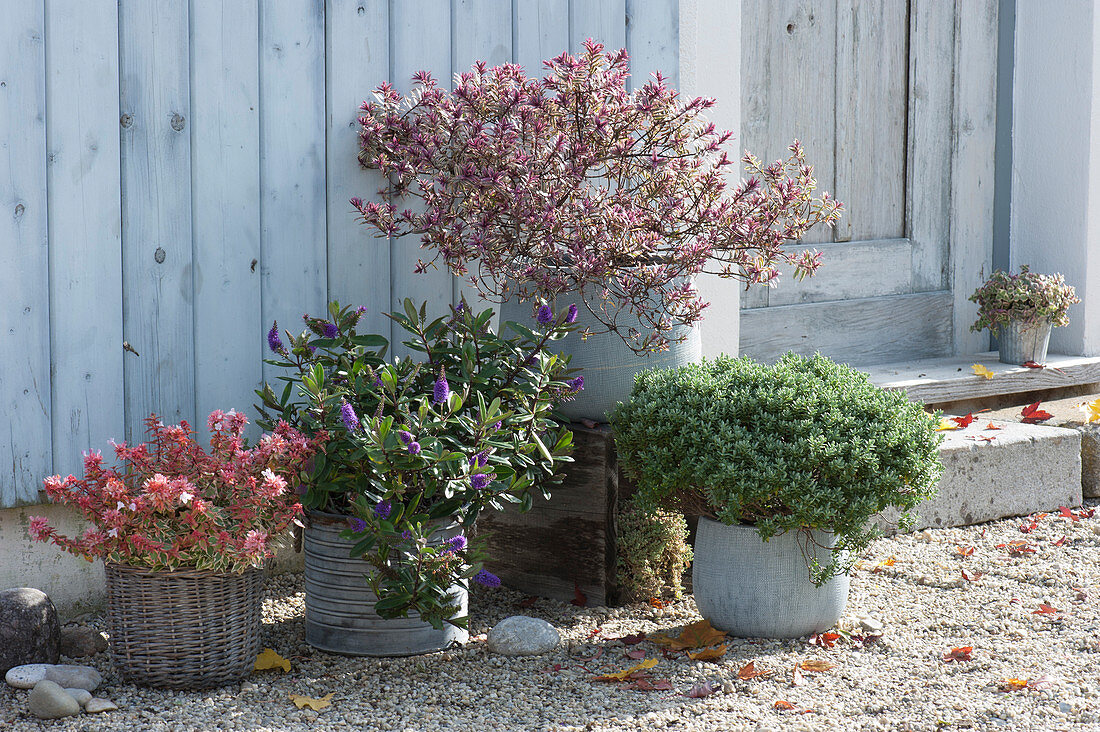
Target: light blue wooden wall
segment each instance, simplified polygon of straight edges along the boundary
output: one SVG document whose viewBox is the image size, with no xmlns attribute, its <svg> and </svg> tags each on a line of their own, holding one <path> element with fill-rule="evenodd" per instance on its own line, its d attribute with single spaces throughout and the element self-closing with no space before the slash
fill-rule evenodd
<svg viewBox="0 0 1100 732">
<path fill-rule="evenodd" d="M 109 450 L 109 440 L 141 438 L 141 420 L 153 410 L 169 421 L 199 421 L 214 408 L 251 410 L 254 389 L 271 374 L 262 363 L 266 330 L 273 320 L 297 330 L 302 312 L 321 313 L 330 298 L 367 305 L 370 328 L 388 330 L 383 312 L 408 295 L 441 308 L 460 294 L 460 286 L 443 271 L 414 276 L 415 241 L 373 239 L 353 220 L 348 198 L 371 195 L 380 181 L 357 166 L 356 110 L 384 79 L 406 90 L 413 72 L 426 67 L 443 81 L 480 58 L 495 63 L 512 60 L 538 71 L 542 61 L 591 37 L 632 52 L 636 78 L 659 68 L 676 81 L 678 0 L 20 0 L 6 3 L 0 30 L 0 311 L 0 507 L 38 502 L 42 476 L 79 471 L 82 450 Z"/>
</svg>

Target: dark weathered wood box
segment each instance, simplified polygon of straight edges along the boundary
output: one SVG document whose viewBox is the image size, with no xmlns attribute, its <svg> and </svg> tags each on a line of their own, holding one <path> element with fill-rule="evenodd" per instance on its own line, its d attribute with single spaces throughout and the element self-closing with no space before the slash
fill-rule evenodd
<svg viewBox="0 0 1100 732">
<path fill-rule="evenodd" d="M 500 577 L 506 586 L 534 595 L 570 601 L 578 590 L 586 596 L 588 605 L 606 605 L 616 601 L 615 568 L 617 549 L 616 536 L 619 484 L 616 455 L 610 429 L 606 424 L 591 429 L 574 423 L 574 462 L 566 466 L 564 483 L 554 488 L 550 501 L 537 497 L 531 511 L 524 514 L 512 508 L 503 512 L 487 511 L 478 518 L 478 532 L 488 534 L 489 569 Z"/>
</svg>

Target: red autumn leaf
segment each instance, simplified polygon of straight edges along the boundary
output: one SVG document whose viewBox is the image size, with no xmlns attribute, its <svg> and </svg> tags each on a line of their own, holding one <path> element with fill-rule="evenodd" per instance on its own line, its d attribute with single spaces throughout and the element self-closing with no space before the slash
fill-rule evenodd
<svg viewBox="0 0 1100 732">
<path fill-rule="evenodd" d="M 1020 365 L 1033 369 L 1044 369 L 1045 365 L 1036 362 L 1032 360 L 1029 360 Z"/>
<path fill-rule="evenodd" d="M 636 645 L 646 639 L 646 633 L 637 633 L 614 639 L 620 641 L 626 645 Z"/>
<path fill-rule="evenodd" d="M 975 550 L 976 550 L 974 546 L 966 545 L 960 545 L 956 547 L 956 554 L 963 557 L 968 557 L 974 554 Z"/>
<path fill-rule="evenodd" d="M 1091 518 L 1094 516 L 1096 509 L 1087 509 L 1083 508 L 1074 513 L 1079 518 Z"/>
<path fill-rule="evenodd" d="M 575 580 L 575 598 L 569 602 L 574 605 L 580 607 L 584 607 L 587 605 L 588 597 L 579 589 L 579 585 Z"/>
<path fill-rule="evenodd" d="M 1019 530 L 1023 533 L 1030 533 L 1038 527 L 1038 521 L 1033 518 L 1027 523 L 1020 525 Z"/>
<path fill-rule="evenodd" d="M 1002 430 L 1003 428 L 996 425 L 991 421 L 982 429 L 988 431 L 995 430 Z"/>
<path fill-rule="evenodd" d="M 626 653 L 625 657 L 632 660 L 640 660 L 646 657 L 646 651 L 643 649 L 635 649 Z"/>
<path fill-rule="evenodd" d="M 1047 411 L 1039 409 L 1040 402 L 1038 401 L 1023 408 L 1021 415 L 1021 422 L 1028 424 L 1037 424 L 1050 419 L 1053 415 Z"/>
<path fill-rule="evenodd" d="M 811 635 L 808 641 L 809 644 L 831 649 L 835 646 L 837 641 L 841 638 L 841 634 L 834 632 L 827 632 L 819 634 Z"/>
<path fill-rule="evenodd" d="M 713 694 L 721 689 L 721 684 L 714 681 L 707 681 L 690 688 L 684 695 L 690 698 L 702 698 Z"/>
<path fill-rule="evenodd" d="M 1057 546 L 1059 547 L 1063 545 L 1067 540 L 1067 536 L 1064 535 L 1056 541 L 1052 542 L 1053 546 Z"/>
<path fill-rule="evenodd" d="M 967 415 L 960 417 L 949 417 L 954 422 L 961 428 L 965 428 L 969 426 L 975 419 L 972 413 L 968 413 Z"/>
<path fill-rule="evenodd" d="M 994 442 L 997 436 L 971 435 L 967 435 L 963 438 L 977 442 L 978 441 L 989 443 Z"/>
<path fill-rule="evenodd" d="M 649 598 L 648 603 L 651 607 L 657 608 L 659 609 L 667 607 L 669 603 L 668 602 L 655 597 Z"/>
<path fill-rule="evenodd" d="M 1080 519 L 1073 512 L 1070 508 L 1063 506 L 1059 506 L 1059 512 L 1061 517 L 1069 519 L 1073 522 L 1077 522 Z"/>
<path fill-rule="evenodd" d="M 588 637 L 591 638 L 601 635 L 602 631 L 602 627 L 598 626 L 592 629 L 589 633 Z"/>
<path fill-rule="evenodd" d="M 948 653 L 943 655 L 943 661 L 946 663 L 966 661 L 972 660 L 971 655 L 973 650 L 973 646 L 966 646 L 964 647 L 953 647 Z"/>
<path fill-rule="evenodd" d="M 996 545 L 996 548 L 1005 550 L 1011 556 L 1016 557 L 1031 553 L 1035 553 L 1036 550 L 1030 542 L 1020 540 L 1016 540 L 1003 544 Z"/>
<path fill-rule="evenodd" d="M 961 574 L 964 580 L 968 582 L 972 582 L 976 581 L 982 577 L 983 573 L 976 572 L 974 573 L 968 573 L 966 569 L 962 569 Z"/>
<path fill-rule="evenodd" d="M 526 609 L 533 607 L 537 602 L 539 598 L 536 596 L 529 596 L 523 600 L 515 603 L 515 607 Z"/>
<path fill-rule="evenodd" d="M 773 708 L 779 710 L 792 710 L 795 708 L 793 704 L 788 701 L 784 700 L 778 700 L 774 703 Z"/>
<path fill-rule="evenodd" d="M 1042 603 L 1036 611 L 1033 611 L 1033 614 L 1051 615 L 1055 615 L 1061 613 L 1061 611 L 1048 604 Z"/>
<path fill-rule="evenodd" d="M 757 669 L 755 666 L 755 661 L 751 661 L 741 668 L 737 674 L 738 678 L 742 680 L 749 680 L 757 678 L 770 676 L 772 672 L 765 669 Z"/>
</svg>

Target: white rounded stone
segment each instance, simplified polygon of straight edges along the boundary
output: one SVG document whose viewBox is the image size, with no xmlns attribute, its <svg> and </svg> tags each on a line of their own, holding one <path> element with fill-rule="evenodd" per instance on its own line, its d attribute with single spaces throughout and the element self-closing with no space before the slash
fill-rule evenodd
<svg viewBox="0 0 1100 732">
<path fill-rule="evenodd" d="M 84 707 L 86 712 L 91 713 L 98 713 L 116 710 L 119 708 L 115 703 L 109 700 L 100 698 L 91 698 Z"/>
<path fill-rule="evenodd" d="M 52 664 L 28 664 L 14 667 L 8 670 L 5 675 L 5 680 L 8 685 L 20 689 L 31 689 L 40 681 L 46 678 L 46 673 L 48 669 L 52 668 Z"/>
<path fill-rule="evenodd" d="M 554 626 L 544 620 L 527 616 L 511 616 L 499 622 L 488 634 L 488 647 L 490 651 L 506 656 L 524 656 L 544 654 L 556 648 L 560 641 L 560 635 Z"/>
</svg>

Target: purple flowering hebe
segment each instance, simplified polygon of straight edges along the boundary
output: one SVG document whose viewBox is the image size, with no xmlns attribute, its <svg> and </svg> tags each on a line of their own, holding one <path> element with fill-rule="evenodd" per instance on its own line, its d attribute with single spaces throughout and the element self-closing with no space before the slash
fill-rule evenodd
<svg viewBox="0 0 1100 732">
<path fill-rule="evenodd" d="M 765 166 L 749 153 L 741 159 L 751 176 L 734 188 L 727 188 L 726 177 L 739 173 L 727 150 L 731 135 L 705 119 L 714 99 L 683 100 L 659 73 L 632 92 L 627 91 L 628 59 L 625 51 L 604 54 L 602 45 L 588 40 L 581 55 L 564 54 L 545 63 L 545 78 L 528 77 L 518 64 L 489 67 L 480 62 L 457 78 L 452 92 L 440 87 L 428 72 L 420 72 L 408 97 L 383 83 L 361 107 L 359 162 L 382 173 L 390 185 L 375 201 L 352 200 L 361 220 L 381 237 L 415 233 L 432 256 L 416 265 L 419 272 L 440 262 L 494 303 L 517 294 L 521 300 L 554 301 L 566 293 L 577 293 L 595 321 L 618 334 L 637 352 L 666 348 L 673 326 L 698 322 L 706 305 L 692 283 L 695 276 L 706 271 L 752 283 L 775 284 L 784 265 L 794 265 L 796 278 L 811 274 L 819 267 L 819 253 L 784 251 L 782 244 L 802 237 L 813 225 L 835 223 L 842 207 L 826 193 L 815 198 L 816 181 L 797 141 L 790 147 L 791 158 Z M 642 321 L 643 332 L 619 331 L 619 318 L 630 314 Z M 419 199 L 421 207 L 398 206 L 401 196 Z"/>
<path fill-rule="evenodd" d="M 561 315 L 533 330 L 515 323 L 515 332 L 505 338 L 489 328 L 492 312 L 473 313 L 468 307 L 454 308 L 448 316 L 430 320 L 408 300 L 403 313 L 390 314 L 395 332 L 406 333 L 405 345 L 418 357 L 388 357 L 389 339 L 355 332 L 359 314 L 353 309 L 330 305 L 330 320 L 306 317 L 307 331 L 300 336 L 288 335 L 290 345 L 269 362 L 290 369 L 289 386 L 280 396 L 267 384 L 260 393 L 265 420 L 284 419 L 310 434 L 325 429 L 329 437 L 321 459 L 315 460 L 303 480 L 308 487 L 301 503 L 308 509 L 344 514 L 356 519 L 344 534 L 355 541 L 356 552 L 378 569 L 368 580 L 378 599 L 375 610 L 385 618 L 415 613 L 440 627 L 445 622 L 463 624 L 448 588 L 458 583 L 470 583 L 482 572 L 483 548 L 468 532 L 480 511 L 513 503 L 529 509 L 533 490 L 548 495 L 572 449 L 572 433 L 551 418 L 552 407 L 572 392 L 575 381 L 565 359 L 546 350 L 547 342 L 563 337 L 572 329 Z M 327 339 L 327 324 L 336 330 L 337 338 Z"/>
</svg>

